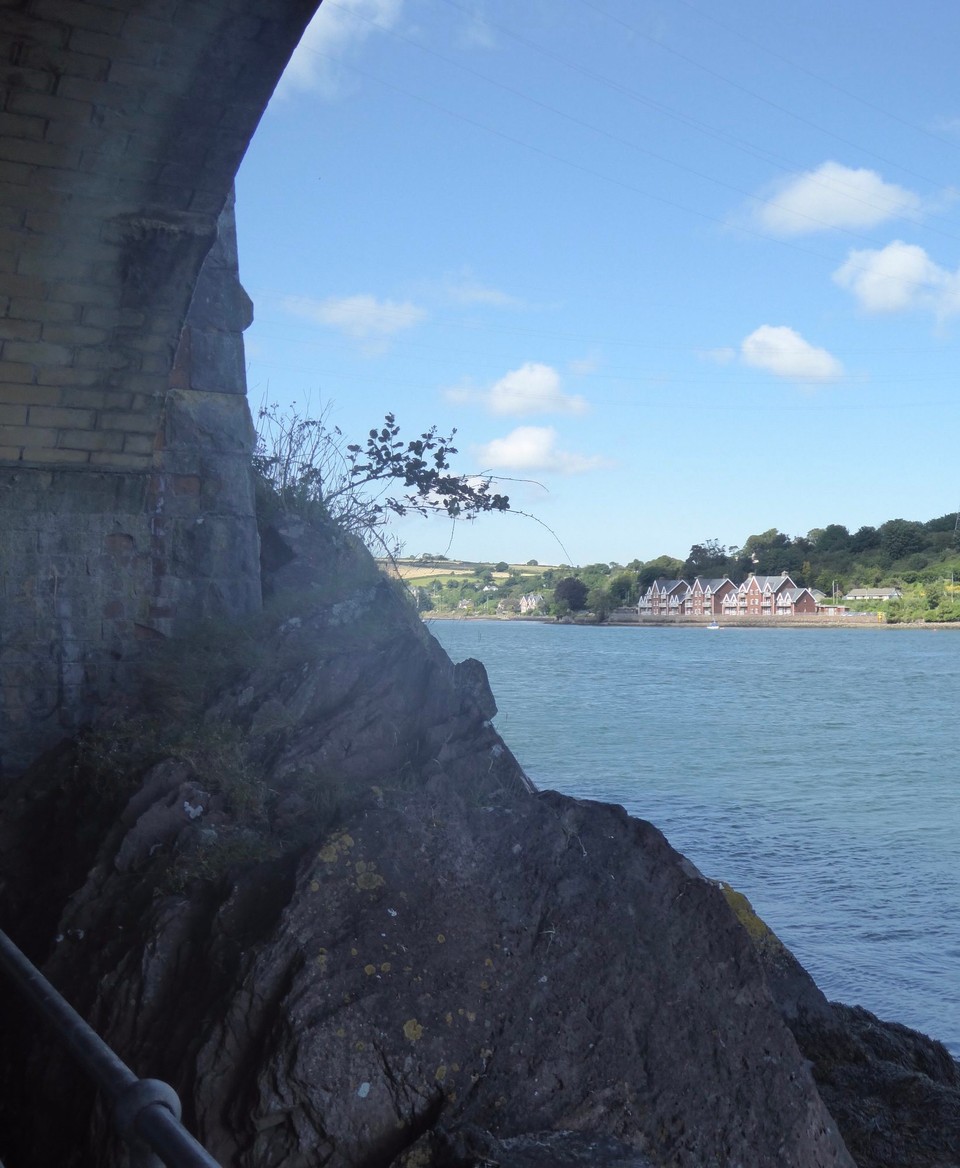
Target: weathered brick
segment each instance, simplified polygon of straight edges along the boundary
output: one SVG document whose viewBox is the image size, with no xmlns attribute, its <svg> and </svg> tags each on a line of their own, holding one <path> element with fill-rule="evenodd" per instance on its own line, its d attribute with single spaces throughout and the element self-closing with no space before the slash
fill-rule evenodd
<svg viewBox="0 0 960 1168">
<path fill-rule="evenodd" d="M 31 115 L 8 112 L 0 112 L 0 135 L 15 138 L 19 137 L 38 140 L 43 138 L 47 124 L 45 119 Z"/>
<path fill-rule="evenodd" d="M 154 44 L 168 43 L 179 38 L 180 32 L 180 25 L 172 20 L 173 3 L 171 6 L 170 19 L 162 20 L 132 13 L 125 22 L 123 30 L 125 40 L 139 40 Z M 157 9 L 154 4 L 153 10 Z"/>
<path fill-rule="evenodd" d="M 96 283 L 93 266 L 87 258 L 59 256 L 54 260 L 49 254 L 43 254 L 47 250 L 36 246 L 20 255 L 17 267 L 17 274 L 25 276 L 42 276 L 54 271 L 59 279 L 81 282 L 91 279 Z"/>
<path fill-rule="evenodd" d="M 26 383 L 34 380 L 34 367 L 30 365 L 4 360 L 0 362 L 0 385 L 6 382 L 17 383 Z"/>
<path fill-rule="evenodd" d="M 120 325 L 121 317 L 121 310 L 115 307 L 108 308 L 96 305 L 90 305 L 82 307 L 82 322 L 87 325 L 107 329 L 114 329 Z"/>
<path fill-rule="evenodd" d="M 48 430 L 26 426 L 2 426 L 0 430 L 0 445 L 15 446 L 37 446 L 52 447 L 56 445 L 57 431 L 53 428 Z"/>
<path fill-rule="evenodd" d="M 168 377 L 172 367 L 173 353 L 172 346 L 165 355 L 146 354 L 141 357 L 140 364 L 141 371 L 145 374 L 155 374 Z"/>
<path fill-rule="evenodd" d="M 42 335 L 44 340 L 52 343 L 67 344 L 99 345 L 105 342 L 109 334 L 105 330 L 73 324 L 50 324 L 44 323 L 42 327 Z"/>
<path fill-rule="evenodd" d="M 70 51 L 110 60 L 126 56 L 125 37 L 123 41 L 114 33 L 107 33 L 97 30 L 74 27 L 70 31 L 69 44 Z"/>
<path fill-rule="evenodd" d="M 124 443 L 124 435 L 116 432 L 108 432 L 93 430 L 71 430 L 61 432 L 58 443 L 59 449 L 69 449 L 93 451 L 119 451 L 127 449 Z"/>
<path fill-rule="evenodd" d="M 10 93 L 7 103 L 7 109 L 15 113 L 47 119 L 68 119 L 76 123 L 88 120 L 93 109 L 93 104 L 88 101 L 76 101 L 64 96 L 59 87 L 56 95 L 17 90 Z"/>
<path fill-rule="evenodd" d="M 27 320 L 54 321 L 63 323 L 74 322 L 80 314 L 80 307 L 74 303 L 14 297 L 10 302 L 8 314 L 11 318 Z"/>
<path fill-rule="evenodd" d="M 27 407 L 23 405 L 4 404 L 0 404 L 0 425 L 9 426 L 25 426 L 27 422 Z M 0 396 L 2 396 L 2 391 L 0 391 Z"/>
<path fill-rule="evenodd" d="M 3 358 L 12 362 L 31 363 L 43 365 L 65 365 L 71 362 L 73 355 L 72 350 L 66 346 L 50 344 L 42 341 L 32 342 L 9 341 L 3 343 Z"/>
<path fill-rule="evenodd" d="M 127 433 L 124 437 L 123 444 L 123 451 L 136 454 L 152 454 L 155 447 L 155 437 L 144 434 Z"/>
<path fill-rule="evenodd" d="M 114 469 L 141 470 L 149 470 L 152 466 L 152 456 L 143 456 L 131 454 L 119 453 L 94 452 L 90 456 L 91 465 L 110 467 Z"/>
<path fill-rule="evenodd" d="M 114 305 L 116 298 L 116 288 L 108 286 L 83 285 L 65 281 L 58 281 L 50 285 L 49 294 L 51 300 L 61 302 L 83 305 Z M 42 283 L 38 282 L 42 288 Z"/>
<path fill-rule="evenodd" d="M 3 284 L 4 293 L 12 298 L 24 298 L 36 300 L 42 300 L 46 298 L 47 288 L 45 281 L 35 276 L 12 275 L 5 278 Z"/>
<path fill-rule="evenodd" d="M 130 353 L 114 348 L 101 347 L 103 348 L 82 348 L 78 350 L 75 361 L 76 367 L 80 369 L 99 370 L 116 370 L 130 368 L 139 368 L 139 355 Z"/>
<path fill-rule="evenodd" d="M 38 321 L 15 319 L 8 317 L 0 320 L 0 340 L 26 340 L 31 341 L 40 339 L 41 326 Z"/>
<path fill-rule="evenodd" d="M 30 384 L 25 385 L 9 384 L 0 384 L 0 400 L 12 404 L 37 405 L 54 405 L 59 404 L 61 395 L 60 390 L 52 387 L 46 387 Z"/>
<path fill-rule="evenodd" d="M 47 20 L 68 24 L 74 27 L 117 34 L 121 31 L 127 13 L 112 6 L 90 2 L 86 0 L 34 0 L 32 14 Z"/>
<path fill-rule="evenodd" d="M 90 456 L 88 452 L 75 450 L 62 450 L 51 447 L 33 447 L 25 446 L 22 455 L 22 462 L 50 464 L 78 464 L 90 462 Z"/>
<path fill-rule="evenodd" d="M 49 366 L 38 368 L 36 375 L 37 384 L 48 386 L 67 387 L 96 385 L 100 380 L 100 374 L 95 370 L 81 370 L 68 367 Z"/>
<path fill-rule="evenodd" d="M 181 59 L 175 62 L 168 60 L 162 70 L 154 66 L 116 60 L 111 61 L 108 77 L 110 83 L 132 87 L 141 87 L 145 89 L 160 87 L 166 91 L 184 92 L 189 84 L 190 76 L 186 63 Z"/>
<path fill-rule="evenodd" d="M 97 410 L 106 409 L 121 410 L 129 407 L 131 395 L 118 390 L 88 389 L 69 387 L 60 391 L 59 404 L 76 408 L 85 408 Z"/>
<path fill-rule="evenodd" d="M 0 446 L 0 461 L 11 462 L 20 460 L 21 452 L 22 447 Z"/>
<path fill-rule="evenodd" d="M 55 75 L 47 69 L 26 65 L 18 65 L 8 71 L 6 79 L 7 83 L 11 88 L 20 89 L 49 94 L 53 91 L 56 80 Z M 29 48 L 25 51 L 29 53 Z"/>
<path fill-rule="evenodd" d="M 111 412 L 105 411 L 100 415 L 99 424 L 101 429 L 108 430 L 113 430 L 152 434 L 156 432 L 158 425 L 158 416 L 123 412 Z"/>
<path fill-rule="evenodd" d="M 78 146 L 10 138 L 0 141 L 0 159 L 31 166 L 52 167 L 73 167 L 79 161 L 80 153 Z"/>
<path fill-rule="evenodd" d="M 94 426 L 96 419 L 96 411 L 57 407 L 37 406 L 30 409 L 29 424 L 33 426 L 41 426 L 64 427 L 74 429 L 90 429 Z"/>
</svg>

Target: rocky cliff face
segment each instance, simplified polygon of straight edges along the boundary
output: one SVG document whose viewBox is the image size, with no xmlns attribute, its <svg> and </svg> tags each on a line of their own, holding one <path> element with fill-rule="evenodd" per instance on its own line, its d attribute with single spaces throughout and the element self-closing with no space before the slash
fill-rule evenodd
<svg viewBox="0 0 960 1168">
<path fill-rule="evenodd" d="M 549 1165 L 848 1166 L 853 1163 L 796 1040 L 817 1047 L 834 1113 L 856 1111 L 850 1064 L 877 1066 L 879 1058 L 750 916 L 673 849 L 656 829 L 612 807 L 534 791 L 490 723 L 495 707 L 479 664 L 453 665 L 369 559 L 335 532 L 309 532 L 281 518 L 263 536 L 275 616 L 222 637 L 201 636 L 158 658 L 141 694 L 111 714 L 86 744 L 67 744 L 28 773 L 6 799 L 0 829 L 3 924 L 139 1073 L 171 1080 L 184 1099 L 186 1120 L 224 1165 L 277 1168 L 323 1164 L 343 1168 L 545 1168 Z M 89 1091 L 14 1007 L 3 1095 L 6 1167 L 121 1163 Z M 910 1050 L 912 1092 L 937 1097 L 949 1137 L 960 1097 L 953 1063 L 920 1040 Z M 954 1164 L 941 1137 L 933 1160 L 870 1160 L 868 1145 L 859 1163 Z M 56 1125 L 38 1117 L 32 1103 L 41 1091 L 62 1113 Z"/>
</svg>

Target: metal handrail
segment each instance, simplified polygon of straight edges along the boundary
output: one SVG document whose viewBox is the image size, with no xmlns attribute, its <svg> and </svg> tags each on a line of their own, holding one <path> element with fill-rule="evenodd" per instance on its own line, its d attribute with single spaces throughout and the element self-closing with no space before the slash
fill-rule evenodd
<svg viewBox="0 0 960 1168">
<path fill-rule="evenodd" d="M 105 1093 L 111 1102 L 114 1123 L 123 1139 L 128 1143 L 138 1168 L 150 1168 L 161 1163 L 170 1168 L 222 1168 L 182 1125 L 180 1101 L 172 1087 L 160 1080 L 140 1079 L 66 1001 L 4 932 L 0 931 L 0 966 L 51 1027 L 80 1065 Z"/>
</svg>

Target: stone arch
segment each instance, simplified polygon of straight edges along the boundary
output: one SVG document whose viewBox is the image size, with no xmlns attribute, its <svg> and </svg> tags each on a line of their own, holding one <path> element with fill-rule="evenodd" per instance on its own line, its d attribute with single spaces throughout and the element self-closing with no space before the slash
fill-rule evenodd
<svg viewBox="0 0 960 1168">
<path fill-rule="evenodd" d="M 283 69 L 319 0 L 13 0 L 0 14 L 4 93 L 0 127 L 0 772 L 16 771 L 38 750 L 77 728 L 127 678 L 139 639 L 172 634 L 202 616 L 246 611 L 259 605 L 256 533 L 247 465 L 252 434 L 245 397 L 241 335 L 250 306 L 238 285 L 230 192 L 236 169 Z"/>
</svg>

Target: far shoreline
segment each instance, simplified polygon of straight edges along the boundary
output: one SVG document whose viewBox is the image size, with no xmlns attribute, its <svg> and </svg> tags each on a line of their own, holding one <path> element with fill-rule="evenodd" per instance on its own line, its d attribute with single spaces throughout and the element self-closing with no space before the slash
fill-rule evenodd
<svg viewBox="0 0 960 1168">
<path fill-rule="evenodd" d="M 600 621 L 593 618 L 559 618 L 547 616 L 490 614 L 451 612 L 440 613 L 431 611 L 418 614 L 423 622 L 444 621 L 515 623 L 535 623 L 561 626 L 643 628 L 709 628 L 713 618 L 639 619 L 630 620 L 613 618 Z M 805 617 L 728 618 L 719 622 L 719 630 L 727 628 L 780 628 L 833 629 L 839 628 L 953 630 L 960 629 L 960 622 L 926 622 L 920 621 L 891 623 L 876 618 L 876 614 L 864 613 L 841 617 L 812 615 Z"/>
</svg>

